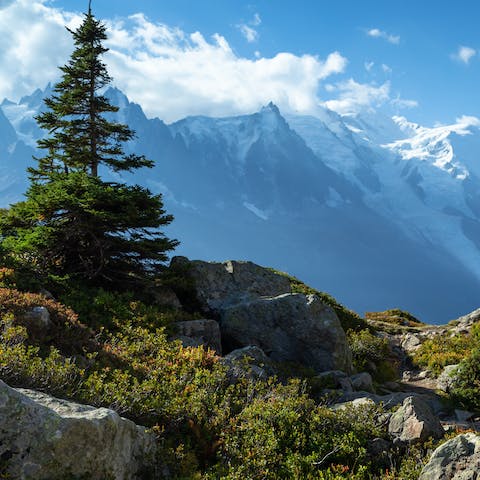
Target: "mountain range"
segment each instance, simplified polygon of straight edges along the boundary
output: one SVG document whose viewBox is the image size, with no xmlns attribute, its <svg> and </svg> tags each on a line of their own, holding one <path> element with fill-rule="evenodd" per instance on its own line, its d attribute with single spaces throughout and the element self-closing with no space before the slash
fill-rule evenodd
<svg viewBox="0 0 480 480">
<path fill-rule="evenodd" d="M 375 111 L 367 111 L 353 115 L 340 115 L 325 108 L 313 116 L 283 115 L 272 102 L 254 114 L 225 118 L 189 117 L 168 125 L 158 118 L 148 119 L 140 106 L 132 102 L 118 89 L 111 88 L 105 93 L 119 109 L 113 116 L 136 131 L 136 138 L 125 146 L 127 151 L 142 154 L 155 161 L 155 167 L 124 176 L 121 180 L 138 183 L 163 194 L 167 210 L 176 217 L 166 234 L 183 242 L 176 253 L 206 260 L 247 259 L 291 273 L 317 288 L 331 293 L 348 306 L 360 312 L 400 307 L 430 323 L 443 323 L 478 307 L 480 300 L 480 121 L 473 117 L 462 117 L 453 124 L 423 127 L 398 116 L 389 117 Z M 32 164 L 37 140 L 44 134 L 36 125 L 34 117 L 43 107 L 43 98 L 52 92 L 49 86 L 15 102 L 4 100 L 0 107 L 0 207 L 19 200 L 29 184 L 25 169 Z"/>
</svg>

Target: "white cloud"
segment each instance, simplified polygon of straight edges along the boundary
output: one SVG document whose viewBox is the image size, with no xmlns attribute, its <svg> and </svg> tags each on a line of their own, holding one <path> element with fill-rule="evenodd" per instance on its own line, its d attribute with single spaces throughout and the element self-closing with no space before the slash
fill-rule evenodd
<svg viewBox="0 0 480 480">
<path fill-rule="evenodd" d="M 418 101 L 409 99 L 404 99 L 397 95 L 396 97 L 390 100 L 390 104 L 397 108 L 402 109 L 406 109 L 415 108 L 419 106 L 419 105 Z"/>
<path fill-rule="evenodd" d="M 57 66 L 64 63 L 73 45 L 70 36 L 66 30 L 65 25 L 73 29 L 81 22 L 81 16 L 47 7 L 44 1 L 16 0 L 8 2 L 2 1 L 0 5 L 0 77 L 0 98 L 7 97 L 15 98 L 19 95 L 30 93 L 39 86 L 43 87 L 51 80 L 57 78 L 58 74 Z"/>
<path fill-rule="evenodd" d="M 259 35 L 257 31 L 253 28 L 245 24 L 240 24 L 242 25 L 238 25 L 238 27 L 240 31 L 247 41 L 250 43 L 257 41 Z"/>
<path fill-rule="evenodd" d="M 386 32 L 377 28 L 373 28 L 366 31 L 366 34 L 371 37 L 377 38 L 381 38 L 392 44 L 399 44 L 400 42 L 400 36 L 396 35 L 393 35 Z"/>
<path fill-rule="evenodd" d="M 374 67 L 375 63 L 372 61 L 368 62 L 364 62 L 364 67 L 367 72 L 370 72 L 373 67 Z"/>
<path fill-rule="evenodd" d="M 338 94 L 338 98 L 326 101 L 325 106 L 330 109 L 342 114 L 355 113 L 362 109 L 372 107 L 376 107 L 388 101 L 390 97 L 390 83 L 387 82 L 380 86 L 368 84 L 361 84 L 352 79 L 336 84 L 336 90 Z"/>
<path fill-rule="evenodd" d="M 459 46 L 457 52 L 451 55 L 451 58 L 455 60 L 463 63 L 467 65 L 468 65 L 470 61 L 476 54 L 476 50 L 470 47 L 466 46 Z"/>
<path fill-rule="evenodd" d="M 325 106 L 341 114 L 346 114 L 357 113 L 362 110 L 375 109 L 384 106 L 397 109 L 413 108 L 418 106 L 418 102 L 415 100 L 402 99 L 399 94 L 392 98 L 391 91 L 391 85 L 389 80 L 381 85 L 359 83 L 350 78 L 349 80 L 340 82 L 333 86 L 330 84 L 329 92 L 337 94 L 337 98 L 324 102 Z"/>
<path fill-rule="evenodd" d="M 392 68 L 388 65 L 386 64 L 382 64 L 381 67 L 383 71 L 383 72 L 387 74 L 392 72 Z"/>
<path fill-rule="evenodd" d="M 456 123 L 459 124 L 467 126 L 471 126 L 480 127 L 480 120 L 478 117 L 472 116 L 464 115 L 456 119 Z"/>
<path fill-rule="evenodd" d="M 344 71 L 348 60 L 335 51 L 322 60 L 313 55 L 296 55 L 284 51 L 270 58 L 262 57 L 249 59 L 237 55 L 223 36 L 217 34 L 207 40 L 199 31 L 189 34 L 163 24 L 150 22 L 143 14 L 137 14 L 125 19 L 107 22 L 109 39 L 106 45 L 111 49 L 104 58 L 117 86 L 134 101 L 142 105 L 148 115 L 157 116 L 167 121 L 173 121 L 188 115 L 201 114 L 218 116 L 251 112 L 272 100 L 283 110 L 310 113 L 318 104 L 317 92 L 321 81 L 331 75 Z M 15 0 L 8 5 L 0 4 L 0 98 L 7 97 L 15 100 L 39 87 L 43 88 L 49 81 L 57 81 L 59 77 L 58 65 L 65 64 L 73 48 L 70 35 L 64 28 L 65 23 L 74 28 L 81 20 L 81 16 L 55 9 L 43 1 Z M 257 24 L 260 18 L 253 17 Z"/>
<path fill-rule="evenodd" d="M 120 37 L 128 37 L 128 48 L 118 47 L 110 41 L 111 50 L 107 57 L 108 65 L 117 85 L 131 98 L 142 105 L 148 114 L 170 121 L 192 114 L 221 115 L 250 112 L 271 101 L 278 104 L 283 110 L 309 112 L 318 104 L 317 93 L 320 80 L 343 71 L 347 62 L 338 52 L 333 52 L 323 61 L 312 55 L 297 56 L 286 52 L 279 53 L 271 58 L 262 57 L 250 59 L 236 55 L 225 38 L 217 34 L 207 41 L 199 32 L 188 35 L 177 32 L 170 35 L 165 35 L 165 26 L 151 23 L 144 16 L 136 15 L 123 25 Z M 165 36 L 168 41 L 165 47 Z"/>
<path fill-rule="evenodd" d="M 259 37 L 259 32 L 253 27 L 259 27 L 262 22 L 260 15 L 257 13 L 255 13 L 253 19 L 246 24 L 241 24 L 237 25 L 237 27 L 248 42 L 252 43 L 257 41 Z"/>
<path fill-rule="evenodd" d="M 351 79 L 341 83 L 324 85 L 323 81 L 332 75 L 344 72 L 348 60 L 335 51 L 322 60 L 314 55 L 297 55 L 287 52 L 281 52 L 272 57 L 262 57 L 259 51 L 251 58 L 242 57 L 235 53 L 226 39 L 218 33 L 207 39 L 199 32 L 190 33 L 159 23 L 152 22 L 140 13 L 127 18 L 107 21 L 109 39 L 106 43 L 110 50 L 104 59 L 116 85 L 126 93 L 131 100 L 141 104 L 148 116 L 157 116 L 168 122 L 196 114 L 219 116 L 251 113 L 272 100 L 282 111 L 315 114 L 319 104 L 319 88 L 322 84 L 332 99 L 325 103 L 331 108 L 343 112 L 377 105 L 389 101 L 389 83 L 380 86 L 360 84 Z M 5 96 L 15 100 L 39 87 L 43 88 L 49 81 L 57 81 L 59 77 L 58 65 L 66 64 L 73 47 L 70 34 L 65 30 L 64 25 L 74 28 L 81 20 L 82 16 L 53 8 L 44 0 L 13 0 L 7 5 L 0 1 L 0 99 Z M 251 20 L 257 25 L 262 21 L 258 15 Z"/>
<path fill-rule="evenodd" d="M 255 26 L 259 26 L 262 22 L 260 15 L 257 13 L 255 13 L 253 18 L 251 22 L 251 25 Z"/>
</svg>

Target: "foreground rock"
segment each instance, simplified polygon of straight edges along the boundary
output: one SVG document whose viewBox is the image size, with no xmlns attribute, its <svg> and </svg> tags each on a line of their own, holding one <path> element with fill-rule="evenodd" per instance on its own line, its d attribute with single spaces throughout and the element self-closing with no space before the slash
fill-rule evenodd
<svg viewBox="0 0 480 480">
<path fill-rule="evenodd" d="M 103 480 L 107 478 L 115 480 L 125 480 L 145 478 L 147 469 L 153 468 L 155 450 L 153 437 L 140 427 L 109 409 L 91 407 L 57 399 L 42 393 L 29 390 L 13 389 L 0 380 L 0 477 L 5 478 L 32 480 L 64 480 L 68 478 L 87 478 L 91 480 Z"/>
<path fill-rule="evenodd" d="M 474 480 L 480 477 L 480 436 L 473 433 L 467 433 L 458 436 L 450 440 L 443 444 L 434 451 L 429 461 L 422 471 L 419 480 Z"/>
<path fill-rule="evenodd" d="M 408 443 L 422 442 L 431 437 L 438 439 L 443 437 L 444 431 L 439 419 L 434 414 L 426 402 L 415 396 L 409 396 L 404 401 L 401 407 L 391 416 L 389 424 L 389 433 L 397 440 Z"/>
<path fill-rule="evenodd" d="M 224 309 L 221 314 L 220 325 L 224 341 L 231 346 L 257 345 L 274 361 L 299 363 L 309 367 L 318 372 L 333 370 L 351 371 L 351 355 L 347 342 L 346 336 L 334 311 L 315 295 L 286 294 L 278 296 L 262 298 L 237 304 Z"/>
</svg>

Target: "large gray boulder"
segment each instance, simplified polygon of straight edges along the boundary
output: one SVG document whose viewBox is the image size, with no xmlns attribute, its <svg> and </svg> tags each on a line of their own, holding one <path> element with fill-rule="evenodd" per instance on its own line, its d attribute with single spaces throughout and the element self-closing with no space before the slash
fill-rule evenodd
<svg viewBox="0 0 480 480">
<path fill-rule="evenodd" d="M 422 470 L 419 480 L 475 480 L 480 478 L 480 436 L 473 433 L 467 433 L 458 436 L 450 440 L 443 444 L 434 451 L 429 461 Z"/>
<path fill-rule="evenodd" d="M 428 404 L 420 398 L 416 396 L 409 396 L 403 402 L 402 406 L 391 416 L 388 429 L 390 434 L 393 438 L 402 442 L 409 443 L 421 442 L 426 440 L 431 437 L 438 439 L 444 437 L 444 431 L 439 419 L 434 414 Z"/>
<path fill-rule="evenodd" d="M 184 257 L 173 257 L 171 264 L 172 269 L 180 267 L 185 269 L 187 273 L 194 281 L 198 300 L 205 311 L 217 311 L 231 304 L 264 296 L 275 296 L 291 292 L 290 282 L 285 276 L 275 273 L 271 270 L 246 261 L 207 262 L 199 260 L 191 261 Z"/>
<path fill-rule="evenodd" d="M 317 372 L 333 370 L 351 371 L 351 353 L 348 346 L 346 336 L 334 311 L 314 295 L 288 294 L 259 298 L 225 307 L 220 313 L 220 326 L 225 344 L 237 347 L 252 345 L 259 346 L 272 360 L 280 362 L 295 362 L 310 367 Z"/>
<path fill-rule="evenodd" d="M 122 417 L 112 410 L 104 408 L 96 408 L 54 398 L 48 395 L 30 390 L 13 389 L 0 380 L 0 477 L 27 480 L 64 480 L 68 478 L 88 478 L 92 480 L 125 480 L 145 478 L 146 469 L 152 467 L 155 453 L 154 438 L 145 429 Z"/>
<path fill-rule="evenodd" d="M 351 376 L 351 382 L 354 390 L 361 391 L 374 392 L 373 381 L 371 375 L 367 372 L 362 372 Z"/>
</svg>

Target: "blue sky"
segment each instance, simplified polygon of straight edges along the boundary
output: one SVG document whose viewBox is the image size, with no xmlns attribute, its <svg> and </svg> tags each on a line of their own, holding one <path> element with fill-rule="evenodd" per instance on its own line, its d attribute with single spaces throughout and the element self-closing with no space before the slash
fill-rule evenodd
<svg viewBox="0 0 480 480">
<path fill-rule="evenodd" d="M 462 115 L 480 116 L 479 76 L 480 66 L 478 23 L 480 3 L 470 0 L 455 2 L 443 0 L 402 1 L 320 0 L 260 0 L 256 1 L 222 0 L 116 0 L 93 0 L 93 12 L 112 26 L 111 56 L 106 61 L 119 86 L 150 113 L 172 121 L 186 114 L 224 115 L 249 112 L 272 99 L 286 110 L 315 114 L 316 105 L 321 104 L 345 113 L 359 108 L 381 108 L 390 113 L 402 114 L 415 121 L 429 125 L 439 122 L 447 123 Z M 56 76 L 55 66 L 66 60 L 71 45 L 57 26 L 70 21 L 73 26 L 88 2 L 75 0 L 0 0 L 0 33 L 5 40 L 0 48 L 0 66 L 4 74 L 0 79 L 0 96 L 16 97 L 36 85 L 42 88 L 48 77 Z M 24 58 L 20 70 L 7 77 L 11 64 L 7 52 L 10 45 Z M 28 55 L 19 51 L 19 42 L 30 49 Z M 32 41 L 19 40 L 19 35 L 28 35 Z M 35 32 L 39 32 L 39 40 L 34 42 Z M 128 18 L 141 12 L 143 16 Z M 17 20 L 19 29 L 13 32 Z"/>
</svg>

